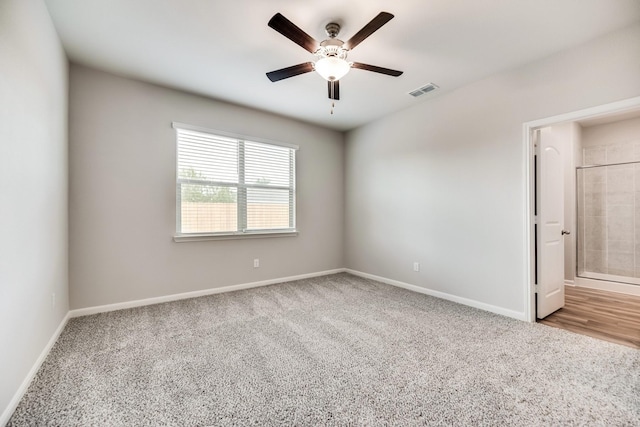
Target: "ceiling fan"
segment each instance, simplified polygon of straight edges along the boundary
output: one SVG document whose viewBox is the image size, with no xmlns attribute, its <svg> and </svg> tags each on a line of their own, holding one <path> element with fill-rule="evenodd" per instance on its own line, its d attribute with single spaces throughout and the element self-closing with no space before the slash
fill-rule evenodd
<svg viewBox="0 0 640 427">
<path fill-rule="evenodd" d="M 348 52 L 352 50 L 364 40 L 392 19 L 395 16 L 387 12 L 381 12 L 346 42 L 336 38 L 340 30 L 340 25 L 333 22 L 326 25 L 325 30 L 329 38 L 319 43 L 314 39 L 290 21 L 280 13 L 275 14 L 268 23 L 270 27 L 319 58 L 316 62 L 307 62 L 266 73 L 267 77 L 274 82 L 310 72 L 315 71 L 328 81 L 328 98 L 339 101 L 339 80 L 348 73 L 351 68 L 355 68 L 397 77 L 404 72 L 358 62 L 350 62 L 346 60 Z"/>
</svg>

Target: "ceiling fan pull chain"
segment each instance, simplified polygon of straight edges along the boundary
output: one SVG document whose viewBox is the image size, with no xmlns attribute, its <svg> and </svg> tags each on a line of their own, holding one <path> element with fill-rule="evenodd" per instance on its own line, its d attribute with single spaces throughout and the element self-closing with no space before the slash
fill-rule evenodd
<svg viewBox="0 0 640 427">
<path fill-rule="evenodd" d="M 333 102 L 332 101 L 331 106 L 330 114 L 333 115 L 334 113 L 335 102 Z"/>
</svg>

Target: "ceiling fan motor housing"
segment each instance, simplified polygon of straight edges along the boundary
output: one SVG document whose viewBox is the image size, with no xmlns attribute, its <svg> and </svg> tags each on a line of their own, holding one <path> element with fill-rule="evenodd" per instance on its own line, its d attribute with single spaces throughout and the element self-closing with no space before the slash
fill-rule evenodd
<svg viewBox="0 0 640 427">
<path fill-rule="evenodd" d="M 338 34 L 341 28 L 339 24 L 335 23 L 331 22 L 333 23 L 328 23 L 325 27 L 326 34 L 331 38 L 335 38 Z"/>
</svg>

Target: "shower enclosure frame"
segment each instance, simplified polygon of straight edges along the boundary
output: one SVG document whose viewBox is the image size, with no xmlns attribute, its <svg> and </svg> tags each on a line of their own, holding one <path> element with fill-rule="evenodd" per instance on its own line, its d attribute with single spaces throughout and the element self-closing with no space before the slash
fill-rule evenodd
<svg viewBox="0 0 640 427">
<path fill-rule="evenodd" d="M 583 228 L 586 228 L 586 224 L 580 224 L 580 201 L 578 188 L 579 176 L 580 171 L 599 168 L 605 168 L 613 166 L 640 165 L 640 161 L 623 162 L 577 166 L 575 168 L 576 195 L 575 199 L 576 205 L 576 214 L 575 223 L 577 228 L 576 232 L 575 251 L 576 255 L 575 272 L 575 278 L 603 281 L 640 286 L 640 277 L 625 276 L 608 273 L 603 273 L 587 271 L 580 272 L 578 258 L 581 254 L 580 247 L 580 238 L 586 246 L 586 238 Z M 609 225 L 605 219 L 605 231 Z M 607 258 L 608 258 L 608 249 L 605 250 Z M 605 204 L 605 213 L 608 206 Z M 605 245 L 608 239 L 605 236 Z M 585 245 L 583 252 L 587 250 Z M 604 217 L 608 218 L 608 214 Z M 636 242 L 634 241 L 634 247 Z"/>
</svg>

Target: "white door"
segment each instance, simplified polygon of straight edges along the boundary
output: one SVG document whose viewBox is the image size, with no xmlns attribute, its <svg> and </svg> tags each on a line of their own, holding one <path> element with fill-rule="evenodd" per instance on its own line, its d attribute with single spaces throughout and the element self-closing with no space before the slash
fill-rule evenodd
<svg viewBox="0 0 640 427">
<path fill-rule="evenodd" d="M 537 188 L 537 279 L 537 318 L 543 318 L 564 306 L 564 244 L 563 240 L 564 212 L 564 178 L 562 141 L 558 141 L 549 127 L 540 130 L 537 140 L 538 147 L 537 178 L 538 183 Z"/>
</svg>

